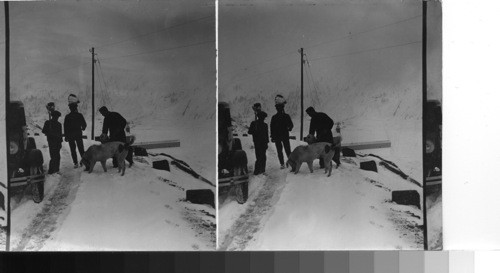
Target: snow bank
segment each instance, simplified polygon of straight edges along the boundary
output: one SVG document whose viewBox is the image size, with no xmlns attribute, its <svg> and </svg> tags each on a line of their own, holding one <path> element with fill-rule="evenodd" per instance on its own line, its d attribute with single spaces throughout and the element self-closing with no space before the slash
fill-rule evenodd
<svg viewBox="0 0 500 273">
<path fill-rule="evenodd" d="M 240 205 L 230 198 L 219 205 L 219 242 L 225 250 L 290 250 L 303 249 L 307 250 L 356 249 L 421 249 L 423 233 L 420 227 L 422 223 L 422 211 L 418 208 L 398 205 L 391 202 L 391 192 L 395 190 L 416 190 L 421 192 L 421 188 L 380 166 L 378 173 L 359 170 L 360 161 L 372 160 L 379 161 L 376 157 L 342 158 L 342 164 L 338 169 L 334 169 L 331 177 L 327 177 L 319 167 L 318 161 L 314 162 L 314 173 L 310 174 L 304 163 L 298 175 L 290 174 L 289 170 L 280 170 L 274 144 L 270 144 L 267 154 L 267 176 L 252 177 L 250 181 L 250 193 L 247 203 Z M 249 159 L 251 170 L 255 160 L 250 137 L 241 137 L 243 146 Z M 297 141 L 291 141 L 292 148 L 304 143 Z"/>
</svg>

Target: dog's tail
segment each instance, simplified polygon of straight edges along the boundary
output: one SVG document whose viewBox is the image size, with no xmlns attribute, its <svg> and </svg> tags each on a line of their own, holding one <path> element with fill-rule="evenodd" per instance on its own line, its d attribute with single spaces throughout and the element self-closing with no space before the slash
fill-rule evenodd
<svg viewBox="0 0 500 273">
<path fill-rule="evenodd" d="M 133 134 L 131 137 L 130 135 L 130 141 L 124 144 L 125 145 L 120 144 L 118 147 L 119 152 L 121 153 L 123 150 L 128 149 L 129 149 L 131 145 L 135 142 L 136 138 Z"/>
</svg>

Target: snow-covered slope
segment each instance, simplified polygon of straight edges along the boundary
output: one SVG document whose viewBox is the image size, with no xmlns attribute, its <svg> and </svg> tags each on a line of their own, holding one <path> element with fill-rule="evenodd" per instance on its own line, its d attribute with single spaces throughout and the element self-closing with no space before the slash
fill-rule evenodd
<svg viewBox="0 0 500 273">
<path fill-rule="evenodd" d="M 124 176 L 120 176 L 108 160 L 108 172 L 104 173 L 99 163 L 92 174 L 84 172 L 83 168 L 73 169 L 67 144 L 62 146 L 61 174 L 48 175 L 45 185 L 45 199 L 39 204 L 34 204 L 29 193 L 18 192 L 11 198 L 12 210 L 11 249 L 20 250 L 92 250 L 190 250 L 213 249 L 215 242 L 215 209 L 209 206 L 192 204 L 185 201 L 187 189 L 214 189 L 213 187 L 200 180 L 171 165 L 171 172 L 152 169 L 151 161 L 170 159 L 162 156 L 135 157 L 135 163 L 131 168 L 127 168 Z M 36 137 L 37 143 L 41 149 L 48 163 L 48 149 L 44 137 Z M 92 143 L 87 140 L 86 147 Z"/>
<path fill-rule="evenodd" d="M 376 157 L 371 156 L 352 158 L 342 157 L 342 166 L 332 171 L 332 177 L 327 177 L 315 161 L 313 174 L 309 173 L 308 169 L 303 165 L 299 174 L 295 175 L 286 170 L 280 170 L 274 145 L 270 145 L 268 152 L 266 175 L 252 176 L 250 181 L 249 200 L 244 204 L 239 206 L 231 195 L 220 204 L 219 215 L 219 245 L 222 249 L 235 250 L 287 250 L 300 249 L 315 250 L 338 249 L 423 249 L 422 210 L 413 206 L 402 206 L 391 202 L 391 192 L 395 190 L 414 190 L 421 191 L 421 187 L 408 181 L 379 165 L 378 173 L 360 170 L 359 163 L 368 160 L 381 161 Z M 250 138 L 243 138 L 243 144 L 249 158 L 251 171 L 255 158 Z M 302 143 L 293 140 L 292 147 Z"/>
</svg>

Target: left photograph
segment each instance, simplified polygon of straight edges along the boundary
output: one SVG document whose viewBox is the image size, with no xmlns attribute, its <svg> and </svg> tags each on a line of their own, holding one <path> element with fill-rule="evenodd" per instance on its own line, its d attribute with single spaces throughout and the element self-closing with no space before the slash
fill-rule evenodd
<svg viewBox="0 0 500 273">
<path fill-rule="evenodd" d="M 215 5 L 213 1 L 121 2 L 12 2 L 5 6 L 1 22 L 9 21 L 0 31 L 3 42 L 0 47 L 5 60 L 1 65 L 2 75 L 9 75 L 6 85 L 10 95 L 7 100 L 6 131 L 2 130 L 2 138 L 9 143 L 8 163 L 6 167 L 7 183 L 0 179 L 0 187 L 8 187 L 10 206 L 10 251 L 115 251 L 214 250 L 216 246 L 215 190 L 216 86 Z"/>
</svg>

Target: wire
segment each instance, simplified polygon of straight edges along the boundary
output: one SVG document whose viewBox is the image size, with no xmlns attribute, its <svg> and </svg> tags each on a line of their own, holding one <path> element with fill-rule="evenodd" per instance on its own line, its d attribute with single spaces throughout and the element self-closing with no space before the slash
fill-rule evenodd
<svg viewBox="0 0 500 273">
<path fill-rule="evenodd" d="M 296 52 L 297 51 L 291 51 L 281 55 L 272 58 L 266 59 L 261 61 L 239 69 L 237 69 L 237 71 L 242 70 L 246 70 L 250 68 L 254 67 L 261 64 L 267 63 L 274 60 L 287 56 Z M 220 76 L 224 76 L 234 71 L 229 71 L 231 72 L 228 72 L 220 74 Z M 238 73 L 240 74 L 236 74 L 236 76 L 237 76 L 242 73 Z"/>
<path fill-rule="evenodd" d="M 195 46 L 204 44 L 213 43 L 216 41 L 214 40 L 209 40 L 211 41 L 206 41 L 197 43 L 180 46 L 174 47 L 158 50 L 150 51 L 146 52 L 142 52 L 126 55 L 116 56 L 104 58 L 100 59 L 102 60 L 106 60 L 111 59 L 128 57 L 142 55 L 148 54 L 162 52 L 177 49 Z"/>
<path fill-rule="evenodd" d="M 325 44 L 337 42 L 351 37 L 363 34 L 394 25 L 405 22 L 409 21 L 422 16 L 423 15 L 418 15 L 406 19 L 394 22 L 384 25 L 379 26 L 357 33 L 347 35 L 338 39 L 315 44 L 305 47 L 303 49 L 316 47 Z M 246 70 L 261 64 L 270 62 L 277 59 L 287 56 L 293 53 L 295 53 L 295 51 L 291 51 L 282 55 L 264 60 L 247 66 L 236 70 Z M 232 72 L 233 71 L 225 73 L 220 74 L 220 76 L 223 76 L 228 74 Z M 242 73 L 238 73 L 234 76 L 238 76 Z"/>
<path fill-rule="evenodd" d="M 46 76 L 50 76 L 53 75 L 69 70 L 76 68 L 83 65 L 90 64 L 90 62 L 87 62 L 83 63 L 73 66 L 63 69 L 47 74 L 43 74 Z"/>
<path fill-rule="evenodd" d="M 394 25 L 412 20 L 422 16 L 423 15 L 418 15 L 402 20 L 398 21 L 388 24 L 379 26 L 360 32 L 352 34 L 349 34 L 338 39 L 324 42 L 305 47 L 306 48 L 311 48 L 326 44 L 338 42 L 345 39 L 355 36 L 367 33 L 384 28 Z"/>
<path fill-rule="evenodd" d="M 236 80 L 230 81 L 230 83 L 238 82 L 250 79 L 261 75 L 264 74 L 275 72 L 294 65 L 297 65 L 297 63 L 296 62 L 283 66 L 270 70 L 247 77 L 238 79 Z"/>
<path fill-rule="evenodd" d="M 214 18 L 214 16 L 206 16 L 197 19 L 182 23 L 175 25 L 170 26 L 157 31 L 146 33 L 139 35 L 126 39 L 115 42 L 110 43 L 97 46 L 94 48 L 101 48 L 118 44 L 133 40 L 134 39 L 162 32 L 181 26 L 189 24 L 203 20 L 209 18 Z"/>
<path fill-rule="evenodd" d="M 317 88 L 313 77 L 311 68 L 309 60 L 307 56 L 307 54 L 304 54 L 304 56 L 305 56 L 307 65 L 306 70 L 310 75 L 311 79 L 312 82 L 314 87 L 314 91 L 317 92 Z"/>
<path fill-rule="evenodd" d="M 318 60 L 327 59 L 333 58 L 346 56 L 355 55 L 363 53 L 369 52 L 386 49 L 404 46 L 414 44 L 421 43 L 421 41 L 415 41 L 413 42 L 412 42 L 383 47 L 370 49 L 359 51 L 342 54 L 329 56 L 325 57 L 320 57 L 312 59 L 310 59 L 310 61 L 314 61 Z"/>
<path fill-rule="evenodd" d="M 99 57 L 98 59 L 97 57 L 97 61 L 100 75 L 103 82 L 105 88 L 103 91 L 102 99 L 103 101 L 103 105 L 106 105 L 106 101 L 110 102 L 109 90 L 106 83 L 103 73 L 103 72 Z"/>
</svg>

